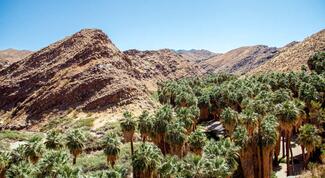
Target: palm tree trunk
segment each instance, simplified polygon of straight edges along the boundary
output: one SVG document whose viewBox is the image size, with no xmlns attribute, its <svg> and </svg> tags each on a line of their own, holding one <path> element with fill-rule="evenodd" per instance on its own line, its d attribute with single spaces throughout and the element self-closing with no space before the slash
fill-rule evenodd
<svg viewBox="0 0 325 178">
<path fill-rule="evenodd" d="M 258 178 L 264 178 L 262 177 L 262 173 L 261 158 L 260 149 L 258 145 L 257 147 L 257 151 L 258 163 Z"/>
<path fill-rule="evenodd" d="M 276 143 L 274 154 L 274 159 L 277 164 L 278 164 L 278 157 L 280 153 L 281 139 L 281 134 L 279 134 L 279 137 Z"/>
<path fill-rule="evenodd" d="M 263 174 L 262 172 L 263 178 L 270 178 L 271 174 L 270 165 L 270 159 L 271 151 L 271 147 L 267 146 L 269 147 L 264 147 L 262 151 L 263 168 Z"/>
<path fill-rule="evenodd" d="M 285 136 L 282 136 L 282 158 L 286 157 L 285 156 Z"/>
<path fill-rule="evenodd" d="M 76 163 L 77 156 L 73 156 L 73 165 L 77 164 Z"/>
<path fill-rule="evenodd" d="M 133 157 L 134 151 L 133 144 L 133 140 L 132 138 L 130 142 L 131 146 L 131 154 Z"/>
<path fill-rule="evenodd" d="M 2 170 L 4 171 L 0 171 L 0 178 L 5 178 L 5 176 L 6 170 Z"/>
<path fill-rule="evenodd" d="M 306 157 L 305 152 L 304 146 L 301 146 L 302 152 L 303 163 L 305 163 L 306 160 L 305 155 Z"/>
<path fill-rule="evenodd" d="M 290 143 L 290 147 L 289 145 L 290 149 L 291 159 L 292 169 L 292 173 L 294 173 L 294 165 L 293 154 L 291 145 Z"/>
<path fill-rule="evenodd" d="M 244 177 L 247 178 L 254 178 L 254 161 L 253 156 L 254 152 L 251 145 L 248 145 L 246 149 L 245 147 L 240 153 L 240 159 L 241 165 L 243 172 Z"/>
<path fill-rule="evenodd" d="M 290 157 L 289 152 L 289 147 L 290 143 L 289 134 L 287 131 L 285 135 L 286 135 L 286 158 L 287 172 L 287 176 L 289 176 L 290 175 L 289 158 Z"/>
</svg>

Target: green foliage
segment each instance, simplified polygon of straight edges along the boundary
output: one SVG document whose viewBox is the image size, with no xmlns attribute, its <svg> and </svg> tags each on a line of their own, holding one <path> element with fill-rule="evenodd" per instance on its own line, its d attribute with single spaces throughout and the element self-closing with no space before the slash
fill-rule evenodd
<svg viewBox="0 0 325 178">
<path fill-rule="evenodd" d="M 73 152 L 77 150 L 82 150 L 84 147 L 84 143 L 86 140 L 85 133 L 82 131 L 78 129 L 76 129 L 68 132 L 66 138 L 66 145 L 70 152 Z"/>
<path fill-rule="evenodd" d="M 162 154 L 160 150 L 157 146 L 150 143 L 143 143 L 135 152 L 135 153 L 132 157 L 132 163 L 134 171 L 139 172 L 154 171 L 158 170 L 159 166 L 161 165 L 162 159 Z"/>
<path fill-rule="evenodd" d="M 104 138 L 103 143 L 105 156 L 106 155 L 108 155 L 117 156 L 119 154 L 120 150 L 120 148 L 119 148 L 121 143 L 116 134 L 112 133 L 107 134 Z"/>
<path fill-rule="evenodd" d="M 192 132 L 188 139 L 189 143 L 191 148 L 196 149 L 203 149 L 203 148 L 205 145 L 207 141 L 207 139 L 204 133 L 198 129 L 197 129 L 193 132 Z"/>
<path fill-rule="evenodd" d="M 136 127 L 136 123 L 133 118 L 132 114 L 129 112 L 125 112 L 124 114 L 123 112 L 124 120 L 121 121 L 120 124 L 122 131 L 123 132 L 127 132 L 132 131 L 134 132 Z"/>
<path fill-rule="evenodd" d="M 16 164 L 11 165 L 9 169 L 6 172 L 6 177 L 9 178 L 28 178 L 32 177 L 33 171 L 34 170 L 32 164 L 28 163 L 30 162 L 23 161 Z"/>
<path fill-rule="evenodd" d="M 323 51 L 321 52 L 319 52 L 312 56 L 307 62 L 308 66 L 310 70 L 314 71 L 319 74 L 324 73 L 325 69 L 325 52 Z"/>
<path fill-rule="evenodd" d="M 319 131 L 314 125 L 310 124 L 305 124 L 299 129 L 298 140 L 297 138 L 298 143 L 308 149 L 306 150 L 310 152 L 312 151 L 317 147 L 318 147 L 321 145 L 322 141 L 322 139 L 320 135 L 319 136 Z"/>
<path fill-rule="evenodd" d="M 57 130 L 52 130 L 47 133 L 46 138 L 44 143 L 47 149 L 54 149 L 54 150 L 62 148 L 64 146 L 63 141 L 63 137 L 61 133 Z"/>
</svg>

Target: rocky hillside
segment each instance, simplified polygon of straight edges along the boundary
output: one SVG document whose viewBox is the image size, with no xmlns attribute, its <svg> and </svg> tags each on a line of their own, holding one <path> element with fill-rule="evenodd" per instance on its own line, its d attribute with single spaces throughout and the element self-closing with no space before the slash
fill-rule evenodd
<svg viewBox="0 0 325 178">
<path fill-rule="evenodd" d="M 250 71 L 249 74 L 251 74 L 270 71 L 295 71 L 300 70 L 302 65 L 306 65 L 307 67 L 307 61 L 311 56 L 317 52 L 321 51 L 325 51 L 325 30 L 323 30 L 307 38 L 301 42 L 288 46 L 277 56 L 273 58 L 264 64 Z"/>
<path fill-rule="evenodd" d="M 230 51 L 223 54 L 214 56 L 210 58 L 199 63 L 204 69 L 211 73 L 224 72 L 228 72 L 238 74 L 244 74 L 250 70 L 258 66 L 263 64 L 275 56 L 279 54 L 279 49 L 262 45 L 257 45 L 255 46 L 250 46 L 238 48 Z"/>
<path fill-rule="evenodd" d="M 65 111 L 69 109 L 76 109 L 89 112 L 96 111 L 104 111 L 108 108 L 134 103 L 143 104 L 149 97 L 148 87 L 154 88 L 156 81 L 185 76 L 190 72 L 194 74 L 200 74 L 199 68 L 171 50 L 149 51 L 142 51 L 130 50 L 122 53 L 101 30 L 86 29 L 40 50 L 0 71 L 0 106 L 2 117 L 7 116 L 7 119 L 1 119 L 2 125 L 28 125 L 38 122 L 50 113 L 55 113 Z"/>
<path fill-rule="evenodd" d="M 14 62 L 18 61 L 27 56 L 31 54 L 33 52 L 31 51 L 25 50 L 7 49 L 5 50 L 0 50 L 0 70 L 8 66 Z"/>
<path fill-rule="evenodd" d="M 207 59 L 212 57 L 213 56 L 220 55 L 213 52 L 206 50 L 202 49 L 200 50 L 192 49 L 190 50 L 177 50 L 176 52 L 186 59 L 193 61 L 199 61 Z"/>
</svg>

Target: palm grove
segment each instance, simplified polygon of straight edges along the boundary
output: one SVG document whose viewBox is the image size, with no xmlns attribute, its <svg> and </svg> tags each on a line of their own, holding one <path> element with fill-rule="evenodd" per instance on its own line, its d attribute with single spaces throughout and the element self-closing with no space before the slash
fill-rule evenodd
<svg viewBox="0 0 325 178">
<path fill-rule="evenodd" d="M 101 148 L 106 156 L 108 169 L 92 175 L 83 174 L 82 168 L 74 166 L 78 158 L 85 148 L 86 138 L 84 133 L 80 130 L 73 130 L 64 135 L 56 130 L 49 131 L 45 138 L 34 137 L 24 144 L 10 152 L 0 151 L 0 178 L 22 177 L 124 177 L 131 172 L 134 178 L 152 178 L 156 177 L 169 178 L 183 177 L 196 178 L 232 177 L 265 178 L 272 177 L 272 166 L 279 163 L 279 158 L 285 158 L 287 166 L 287 174 L 291 175 L 294 169 L 291 141 L 293 140 L 301 146 L 305 167 L 317 149 L 321 148 L 324 132 L 323 128 L 325 120 L 324 105 L 325 79 L 325 53 L 321 51 L 308 60 L 308 67 L 312 71 L 308 73 L 305 66 L 300 72 L 278 73 L 270 73 L 252 76 L 237 76 L 226 74 L 211 75 L 202 77 L 186 78 L 175 81 L 166 81 L 159 85 L 158 94 L 159 100 L 162 106 L 154 112 L 144 111 L 139 117 L 135 117 L 129 112 L 124 112 L 124 119 L 120 122 L 121 133 L 109 133 L 101 139 Z M 115 166 L 120 154 L 121 140 L 130 144 L 130 151 L 131 167 L 122 168 Z M 210 120 L 221 122 L 226 132 L 216 138 L 207 137 L 203 126 Z M 135 135 L 139 135 L 138 146 L 134 147 Z M 279 153 L 282 144 L 282 155 Z"/>
</svg>

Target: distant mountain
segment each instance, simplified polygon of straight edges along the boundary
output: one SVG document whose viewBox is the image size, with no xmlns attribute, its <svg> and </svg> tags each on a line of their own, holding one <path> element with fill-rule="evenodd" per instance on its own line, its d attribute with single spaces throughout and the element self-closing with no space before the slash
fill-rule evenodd
<svg viewBox="0 0 325 178">
<path fill-rule="evenodd" d="M 288 46 L 286 46 L 286 48 L 282 50 L 280 54 L 268 61 L 264 64 L 252 70 L 248 73 L 251 74 L 264 72 L 271 71 L 280 71 L 284 72 L 291 71 L 295 71 L 300 70 L 302 65 L 306 65 L 307 67 L 307 61 L 311 56 L 317 52 L 321 51 L 325 51 L 325 29 L 321 31 L 308 37 L 301 42 Z"/>
<path fill-rule="evenodd" d="M 225 72 L 239 74 L 244 74 L 250 70 L 257 67 L 261 65 L 275 56 L 279 54 L 279 49 L 275 47 L 270 47 L 262 45 L 258 45 L 254 46 L 250 46 L 242 47 L 229 51 L 225 53 L 214 56 L 206 60 L 200 62 L 199 65 L 203 67 L 207 71 L 210 73 Z"/>
<path fill-rule="evenodd" d="M 193 61 L 199 61 L 207 59 L 213 56 L 217 55 L 219 55 L 215 53 L 207 50 L 202 49 L 198 50 L 196 49 L 192 49 L 190 50 L 176 50 L 176 52 L 186 59 Z"/>
<path fill-rule="evenodd" d="M 0 50 L 0 70 L 5 67 L 9 66 L 12 63 L 18 61 L 32 53 L 32 51 L 25 50 L 7 49 L 5 50 Z"/>
</svg>

